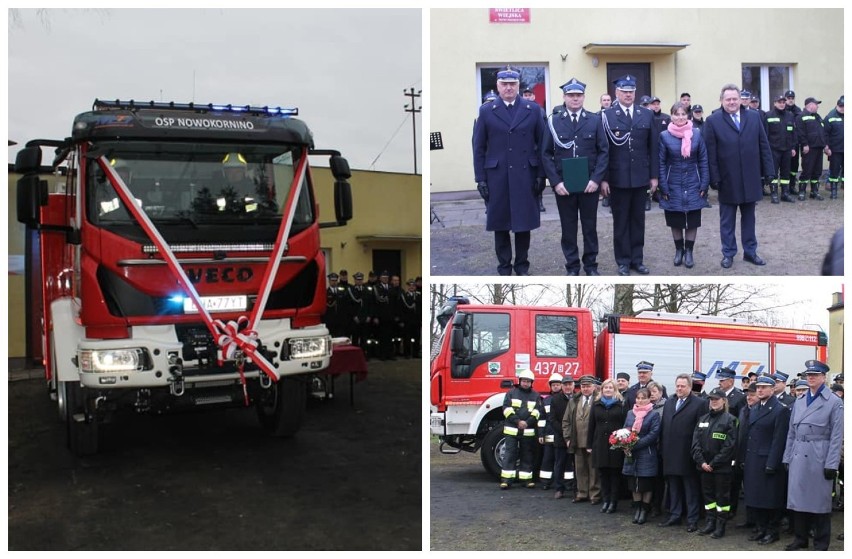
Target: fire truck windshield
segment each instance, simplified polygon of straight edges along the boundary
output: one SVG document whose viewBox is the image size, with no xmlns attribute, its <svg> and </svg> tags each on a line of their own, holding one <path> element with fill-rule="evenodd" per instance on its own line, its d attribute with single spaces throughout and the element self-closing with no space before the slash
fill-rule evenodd
<svg viewBox="0 0 852 559">
<path fill-rule="evenodd" d="M 232 145 L 217 143 L 124 142 L 98 142 L 97 149 L 102 152 L 129 189 L 137 203 L 167 238 L 185 237 L 173 231 L 181 229 L 209 230 L 227 228 L 230 235 L 249 226 L 268 229 L 273 238 L 280 221 L 284 203 L 293 184 L 296 165 L 305 152 L 301 146 Z M 87 214 L 89 221 L 95 225 L 121 233 L 136 228 L 135 220 L 124 206 L 114 186 L 96 160 L 90 159 L 86 172 Z M 310 190 L 304 183 L 295 210 L 292 232 L 296 232 L 314 222 L 313 204 Z M 256 235 L 260 232 L 254 227 L 251 234 Z"/>
</svg>

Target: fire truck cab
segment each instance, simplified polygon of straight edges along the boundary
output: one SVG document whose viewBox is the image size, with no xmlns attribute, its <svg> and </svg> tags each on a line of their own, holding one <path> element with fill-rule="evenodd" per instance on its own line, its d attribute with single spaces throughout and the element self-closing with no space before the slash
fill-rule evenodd
<svg viewBox="0 0 852 559">
<path fill-rule="evenodd" d="M 328 366 L 333 343 L 320 318 L 325 308 L 325 264 L 320 247 L 319 227 L 343 225 L 353 216 L 348 163 L 334 150 L 315 150 L 311 133 L 294 108 L 96 101 L 92 110 L 75 117 L 71 136 L 62 141 L 32 140 L 17 156 L 15 171 L 24 175 L 17 184 L 18 220 L 39 232 L 43 350 L 46 379 L 62 420 L 67 423 L 69 447 L 78 455 L 98 451 L 98 426 L 120 408 L 157 413 L 179 409 L 250 405 L 256 407 L 261 423 L 276 435 L 292 435 L 300 426 L 305 407 L 307 376 Z M 335 183 L 335 221 L 321 223 L 307 156 L 328 154 Z M 68 166 L 67 183 L 52 193 L 38 173 Z M 55 158 L 49 170 L 41 166 L 42 146 L 55 148 Z"/>
<path fill-rule="evenodd" d="M 495 477 L 499 477 L 505 448 L 503 432 L 503 400 L 506 392 L 516 381 L 516 371 L 529 368 L 536 377 L 533 388 L 543 394 L 549 393 L 548 379 L 553 373 L 577 375 L 593 373 L 594 337 L 591 312 L 587 309 L 559 307 L 539 307 L 472 305 L 465 299 L 450 300 L 440 312 L 438 319 L 444 330 L 433 351 L 430 376 L 431 432 L 439 437 L 441 453 L 456 453 L 460 451 L 475 452 L 480 449 L 483 466 Z"/>
</svg>

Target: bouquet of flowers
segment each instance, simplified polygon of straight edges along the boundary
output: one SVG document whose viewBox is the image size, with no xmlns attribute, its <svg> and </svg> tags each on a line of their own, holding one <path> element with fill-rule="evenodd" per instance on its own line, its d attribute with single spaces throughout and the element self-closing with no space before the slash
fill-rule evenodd
<svg viewBox="0 0 852 559">
<path fill-rule="evenodd" d="M 629 429 L 623 428 L 612 432 L 609 438 L 610 448 L 613 450 L 623 450 L 629 463 L 633 461 L 631 453 L 632 449 L 638 441 L 639 437 L 635 432 Z"/>
</svg>

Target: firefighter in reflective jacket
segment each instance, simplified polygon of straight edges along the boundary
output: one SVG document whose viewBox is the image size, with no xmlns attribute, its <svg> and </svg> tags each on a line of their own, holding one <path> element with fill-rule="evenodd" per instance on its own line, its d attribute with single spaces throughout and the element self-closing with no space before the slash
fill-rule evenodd
<svg viewBox="0 0 852 559">
<path fill-rule="evenodd" d="M 509 489 L 516 476 L 516 463 L 520 454 L 520 462 L 517 478 L 529 488 L 534 488 L 533 473 L 533 462 L 535 453 L 537 424 L 542 415 L 541 400 L 539 394 L 531 388 L 535 377 L 529 369 L 519 371 L 517 385 L 507 392 L 503 404 L 504 424 L 503 431 L 506 449 L 500 483 L 501 489 Z"/>
<path fill-rule="evenodd" d="M 538 442 L 542 445 L 543 449 L 541 466 L 539 472 L 539 478 L 543 485 L 542 489 L 546 490 L 550 488 L 553 477 L 553 471 L 555 462 L 554 443 L 555 432 L 553 426 L 549 423 L 548 419 L 551 413 L 551 406 L 554 397 L 562 393 L 562 376 L 557 373 L 553 373 L 549 379 L 550 392 L 547 396 L 542 396 L 542 413 L 538 421 Z M 561 430 L 561 418 L 560 420 L 560 432 Z"/>
</svg>

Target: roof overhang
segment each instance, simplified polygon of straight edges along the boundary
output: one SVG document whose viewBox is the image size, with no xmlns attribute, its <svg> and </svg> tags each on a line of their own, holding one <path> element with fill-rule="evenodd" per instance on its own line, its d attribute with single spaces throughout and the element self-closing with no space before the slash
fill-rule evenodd
<svg viewBox="0 0 852 559">
<path fill-rule="evenodd" d="M 657 54 L 659 55 L 672 54 L 689 46 L 689 44 L 655 43 L 589 43 L 583 47 L 585 54 Z"/>
<path fill-rule="evenodd" d="M 402 243 L 420 243 L 422 239 L 420 235 L 365 235 L 361 236 L 356 236 L 356 240 L 360 243 L 364 244 L 381 242 Z"/>
</svg>

